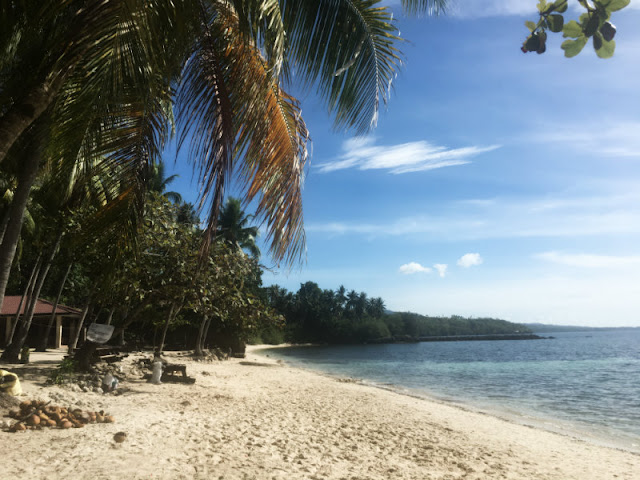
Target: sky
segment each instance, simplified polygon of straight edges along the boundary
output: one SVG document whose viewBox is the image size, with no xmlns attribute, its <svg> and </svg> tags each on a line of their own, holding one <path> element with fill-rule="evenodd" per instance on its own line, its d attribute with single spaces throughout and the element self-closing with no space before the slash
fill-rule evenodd
<svg viewBox="0 0 640 480">
<path fill-rule="evenodd" d="M 433 315 L 491 316 L 513 321 L 596 326 L 640 326 L 640 96 L 638 92 L 640 69 L 640 0 L 612 18 L 618 29 L 616 53 L 612 59 L 600 60 L 589 44 L 575 59 L 563 58 L 561 34 L 550 35 L 546 54 L 522 53 L 519 48 L 528 34 L 523 21 L 536 20 L 534 0 L 457 0 L 447 16 L 410 18 L 402 14 L 397 1 L 388 0 L 403 39 L 404 64 L 395 81 L 389 104 L 381 110 L 376 128 L 367 136 L 355 137 L 353 132 L 335 131 L 325 105 L 313 91 L 298 94 L 314 146 L 303 193 L 308 256 L 300 266 L 276 268 L 268 257 L 261 261 L 272 268 L 263 275 L 264 285 L 277 284 L 295 292 L 306 280 L 315 282 L 324 289 L 348 288 L 384 299 L 387 309 Z M 192 175 L 179 154 L 177 163 L 166 161 L 180 177 L 171 187 L 195 202 L 198 187 L 190 182 Z"/>
</svg>

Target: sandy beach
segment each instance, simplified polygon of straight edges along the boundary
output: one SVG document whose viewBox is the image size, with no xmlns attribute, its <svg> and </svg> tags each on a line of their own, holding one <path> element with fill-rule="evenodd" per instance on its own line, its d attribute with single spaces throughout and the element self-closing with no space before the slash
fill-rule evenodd
<svg viewBox="0 0 640 480">
<path fill-rule="evenodd" d="M 126 392 L 118 396 L 72 391 L 67 388 L 43 385 L 43 369 L 54 368 L 56 352 L 39 357 L 40 364 L 10 369 L 21 375 L 25 398 L 51 400 L 53 404 L 106 411 L 117 418 L 114 424 L 92 424 L 80 429 L 48 429 L 15 433 L 0 432 L 0 449 L 3 454 L 2 478 L 21 479 L 176 479 L 417 479 L 640 479 L 640 455 L 604 447 L 434 401 L 409 397 L 344 379 L 336 379 L 283 365 L 251 348 L 246 358 L 206 364 L 168 354 L 168 360 L 187 364 L 188 373 L 197 379 L 195 385 L 173 384 L 152 385 L 139 378 L 121 382 Z M 126 442 L 115 445 L 114 432 L 127 432 Z M 133 354 L 125 362 L 136 360 Z"/>
</svg>

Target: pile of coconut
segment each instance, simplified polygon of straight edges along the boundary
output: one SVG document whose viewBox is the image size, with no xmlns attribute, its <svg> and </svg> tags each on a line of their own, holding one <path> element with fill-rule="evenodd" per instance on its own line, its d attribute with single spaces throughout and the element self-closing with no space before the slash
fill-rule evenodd
<svg viewBox="0 0 640 480">
<path fill-rule="evenodd" d="M 46 402 L 38 400 L 20 402 L 19 408 L 10 411 L 8 416 L 16 420 L 7 430 L 11 432 L 15 432 L 24 431 L 28 429 L 35 430 L 40 430 L 43 428 L 60 428 L 65 429 L 72 428 L 80 428 L 89 423 L 113 423 L 115 420 L 113 416 L 107 414 L 103 411 L 98 412 L 84 411 L 78 408 L 53 406 Z"/>
</svg>

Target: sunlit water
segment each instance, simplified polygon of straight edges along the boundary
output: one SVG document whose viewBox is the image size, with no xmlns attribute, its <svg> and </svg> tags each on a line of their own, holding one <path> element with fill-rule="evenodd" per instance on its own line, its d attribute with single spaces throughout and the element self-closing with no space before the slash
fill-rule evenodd
<svg viewBox="0 0 640 480">
<path fill-rule="evenodd" d="M 381 386 L 385 386 L 416 395 L 426 395 L 489 412 L 519 422 L 582 438 L 597 443 L 611 445 L 640 453 L 640 329 L 557 333 L 549 340 L 511 341 L 432 342 L 427 343 L 357 346 L 297 347 L 282 349 L 271 349 L 265 353 L 282 358 L 290 365 L 319 370 L 333 375 L 354 377 Z"/>
</svg>

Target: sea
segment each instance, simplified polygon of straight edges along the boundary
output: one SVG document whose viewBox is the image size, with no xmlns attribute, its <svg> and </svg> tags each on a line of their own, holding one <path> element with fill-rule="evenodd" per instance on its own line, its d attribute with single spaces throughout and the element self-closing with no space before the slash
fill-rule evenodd
<svg viewBox="0 0 640 480">
<path fill-rule="evenodd" d="M 267 349 L 261 352 L 279 359 L 292 366 L 319 371 L 333 376 L 354 378 L 371 385 L 418 397 L 424 397 L 455 404 L 464 408 L 487 413 L 515 422 L 548 430 L 598 444 L 640 453 L 640 328 L 545 333 L 540 335 L 554 337 L 540 340 L 467 341 L 372 345 L 336 346 L 309 346 Z"/>
</svg>

